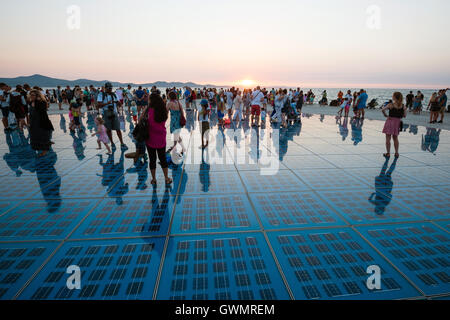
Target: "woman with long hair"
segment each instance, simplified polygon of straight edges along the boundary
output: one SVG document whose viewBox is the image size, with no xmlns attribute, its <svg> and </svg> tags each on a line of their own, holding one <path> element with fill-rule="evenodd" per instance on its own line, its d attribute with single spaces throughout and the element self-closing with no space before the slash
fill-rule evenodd
<svg viewBox="0 0 450 320">
<path fill-rule="evenodd" d="M 177 143 L 181 144 L 182 150 L 181 154 L 184 154 L 185 150 L 185 146 L 183 144 L 182 139 L 180 135 L 181 131 L 181 125 L 180 121 L 183 114 L 184 116 L 184 111 L 182 106 L 180 102 L 178 101 L 176 93 L 173 90 L 168 93 L 169 100 L 167 104 L 167 109 L 169 110 L 171 118 L 170 125 L 170 131 L 173 135 L 174 139 L 174 145 L 167 151 L 170 152 L 176 147 Z"/>
<path fill-rule="evenodd" d="M 48 104 L 47 100 L 42 93 L 38 90 L 35 89 L 30 91 L 29 98 L 29 103 L 31 111 L 30 126 L 29 130 L 30 136 L 30 142 L 32 149 L 38 151 L 42 151 L 43 152 L 37 156 L 42 157 L 46 155 L 50 149 L 51 144 L 51 135 L 54 128 L 47 114 Z"/>
<path fill-rule="evenodd" d="M 437 122 L 438 114 L 439 116 L 440 107 L 438 98 L 438 94 L 436 92 L 432 94 L 427 110 L 430 109 L 430 122 L 428 123 L 432 124 Z"/>
<path fill-rule="evenodd" d="M 382 108 L 382 112 L 387 119 L 384 126 L 383 132 L 386 136 L 386 151 L 388 152 L 383 155 L 387 158 L 390 157 L 391 137 L 394 142 L 395 156 L 397 159 L 399 156 L 399 143 L 398 136 L 400 132 L 401 128 L 401 119 L 406 117 L 406 108 L 403 102 L 403 95 L 399 92 L 395 92 L 393 95 L 393 102 L 388 104 Z M 389 114 L 387 116 L 386 111 L 389 110 Z"/>
<path fill-rule="evenodd" d="M 158 157 L 165 177 L 165 181 L 167 185 L 171 184 L 174 181 L 168 177 L 168 164 L 166 158 L 166 122 L 168 118 L 168 110 L 163 100 L 160 95 L 156 93 L 151 93 L 149 100 L 149 105 L 147 113 L 148 118 L 149 136 L 148 140 L 146 142 L 147 149 L 151 163 L 149 164 L 152 177 L 151 185 L 156 185 L 157 182 L 156 177 L 156 162 Z"/>
</svg>

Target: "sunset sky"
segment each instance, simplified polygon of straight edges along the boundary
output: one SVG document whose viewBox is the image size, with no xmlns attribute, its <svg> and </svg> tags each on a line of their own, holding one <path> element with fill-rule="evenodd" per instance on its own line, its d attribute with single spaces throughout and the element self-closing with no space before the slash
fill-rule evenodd
<svg viewBox="0 0 450 320">
<path fill-rule="evenodd" d="M 248 79 L 264 85 L 306 86 L 315 87 L 433 87 L 450 86 L 450 43 L 449 39 L 450 21 L 450 0 L 280 0 L 276 1 L 254 0 L 166 0 L 162 1 L 144 0 L 117 1 L 113 0 L 15 0 L 2 2 L 0 21 L 3 31 L 0 54 L 0 77 L 13 77 L 38 73 L 56 78 L 73 79 L 82 78 L 140 83 L 158 81 L 192 81 L 203 84 L 234 85 Z M 71 30 L 67 24 L 69 17 L 66 9 L 72 5 L 80 7 L 80 28 Z M 376 5 L 381 15 L 370 15 L 366 10 L 372 5 Z"/>
</svg>

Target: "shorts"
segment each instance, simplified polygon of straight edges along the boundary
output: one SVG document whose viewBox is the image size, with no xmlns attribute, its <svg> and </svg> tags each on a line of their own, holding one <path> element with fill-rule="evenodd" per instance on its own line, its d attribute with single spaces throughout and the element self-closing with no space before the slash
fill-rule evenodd
<svg viewBox="0 0 450 320">
<path fill-rule="evenodd" d="M 3 118 L 8 118 L 9 114 L 10 110 L 9 112 L 9 107 L 1 107 L 2 114 Z"/>
<path fill-rule="evenodd" d="M 76 116 L 78 117 L 74 117 L 74 124 L 77 126 L 81 125 L 80 124 L 80 117 Z"/>
<path fill-rule="evenodd" d="M 117 114 L 114 114 L 116 115 L 112 118 L 108 118 L 107 116 L 103 115 L 104 125 L 108 130 L 120 131 L 120 124 L 119 119 Z"/>
<path fill-rule="evenodd" d="M 58 97 L 58 103 L 62 103 L 63 102 L 63 98 L 62 97 Z"/>
<path fill-rule="evenodd" d="M 258 105 L 252 105 L 251 110 L 251 115 L 253 116 L 257 115 L 255 116 L 259 116 L 261 112 L 261 107 Z"/>
<path fill-rule="evenodd" d="M 137 115 L 133 115 L 132 117 L 134 122 L 137 122 Z"/>
<path fill-rule="evenodd" d="M 440 112 L 443 113 L 446 111 L 446 107 L 444 106 L 440 108 Z"/>
<path fill-rule="evenodd" d="M 218 113 L 218 117 L 219 119 L 223 119 L 224 117 L 224 113 L 219 110 Z"/>
<path fill-rule="evenodd" d="M 210 130 L 210 127 L 209 122 L 205 121 L 202 121 L 201 131 L 202 139 L 203 137 L 208 130 Z"/>
<path fill-rule="evenodd" d="M 357 108 L 359 110 L 364 109 L 367 107 L 364 105 L 358 105 Z"/>
</svg>

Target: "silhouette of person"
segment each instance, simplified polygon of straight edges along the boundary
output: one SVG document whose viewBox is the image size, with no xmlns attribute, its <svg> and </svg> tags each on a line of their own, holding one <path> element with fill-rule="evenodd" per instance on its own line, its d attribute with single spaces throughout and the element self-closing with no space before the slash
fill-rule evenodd
<svg viewBox="0 0 450 320">
<path fill-rule="evenodd" d="M 423 151 L 428 151 L 434 154 L 435 153 L 437 149 L 439 144 L 440 138 L 441 129 L 431 128 L 427 128 L 427 131 L 425 135 L 426 136 L 422 135 L 422 142 L 421 147 Z"/>
<path fill-rule="evenodd" d="M 60 114 L 60 126 L 61 130 L 65 133 L 67 133 L 66 122 L 66 120 L 63 114 Z"/>
<path fill-rule="evenodd" d="M 61 205 L 60 186 L 61 188 L 61 179 L 56 170 L 54 166 L 55 166 L 57 159 L 57 155 L 50 147 L 50 149 L 45 158 L 37 158 L 36 163 L 36 174 L 41 190 L 42 195 L 47 203 L 47 211 L 50 213 L 57 212 Z M 47 185 L 52 182 L 49 186 Z"/>
<path fill-rule="evenodd" d="M 387 207 L 390 203 L 392 199 L 392 191 L 393 187 L 392 174 L 395 169 L 398 158 L 395 158 L 388 171 L 386 171 L 388 167 L 389 159 L 386 160 L 383 166 L 379 175 L 375 179 L 375 193 L 372 193 L 368 200 L 375 206 L 374 212 L 378 215 L 383 215 Z"/>
<path fill-rule="evenodd" d="M 206 162 L 204 158 L 205 150 L 202 150 L 202 162 L 200 165 L 200 169 L 199 174 L 200 182 L 202 185 L 202 191 L 206 193 L 209 191 L 210 181 L 210 164 Z"/>
</svg>

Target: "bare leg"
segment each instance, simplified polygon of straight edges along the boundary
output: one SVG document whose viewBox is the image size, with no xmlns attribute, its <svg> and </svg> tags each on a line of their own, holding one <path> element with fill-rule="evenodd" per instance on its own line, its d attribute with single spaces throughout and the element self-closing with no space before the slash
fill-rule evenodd
<svg viewBox="0 0 450 320">
<path fill-rule="evenodd" d="M 399 154 L 399 143 L 398 136 L 394 136 L 392 137 L 394 141 L 395 154 L 396 154 L 397 157 Z"/>
<path fill-rule="evenodd" d="M 386 134 L 386 150 L 388 155 L 390 154 L 391 144 L 391 135 Z"/>
<path fill-rule="evenodd" d="M 107 135 L 112 144 L 113 146 L 114 144 L 112 137 L 112 131 L 107 129 Z"/>
<path fill-rule="evenodd" d="M 98 150 L 101 150 L 101 143 L 98 139 L 97 144 L 98 142 Z"/>
<path fill-rule="evenodd" d="M 111 150 L 108 144 L 104 143 L 105 146 L 109 154 L 111 154 Z"/>
<path fill-rule="evenodd" d="M 123 145 L 123 141 L 122 134 L 120 130 L 116 130 L 116 132 L 118 136 L 119 140 L 121 144 L 122 145 Z"/>
<path fill-rule="evenodd" d="M 8 127 L 9 129 L 8 122 L 7 118 L 3 117 L 2 120 L 3 124 L 6 130 Z"/>
</svg>

